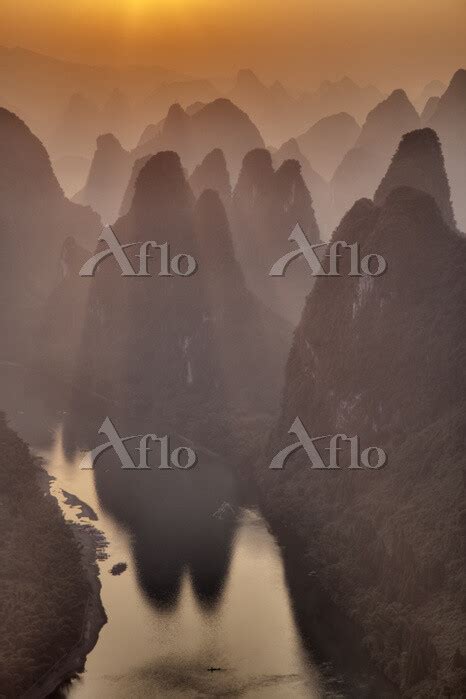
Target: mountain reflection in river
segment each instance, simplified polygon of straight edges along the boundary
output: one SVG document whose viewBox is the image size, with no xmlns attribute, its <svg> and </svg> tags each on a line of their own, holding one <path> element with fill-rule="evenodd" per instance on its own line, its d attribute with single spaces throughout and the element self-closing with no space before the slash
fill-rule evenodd
<svg viewBox="0 0 466 699">
<path fill-rule="evenodd" d="M 97 406 L 95 401 L 85 409 L 73 409 L 67 392 L 46 378 L 33 376 L 19 365 L 0 364 L 0 382 L 4 407 L 11 425 L 43 458 L 45 468 L 54 479 L 51 487 L 68 519 L 93 524 L 103 532 L 109 543 L 109 559 L 99 562 L 103 604 L 108 618 L 95 647 L 87 658 L 85 672 L 57 695 L 78 699 L 181 699 L 185 697 L 233 697 L 282 699 L 349 698 L 353 699 L 392 698 L 400 695 L 371 665 L 354 629 L 319 587 L 318 571 L 313 571 L 302 545 L 284 528 L 279 536 L 280 548 L 259 513 L 243 507 L 235 474 L 219 460 L 199 449 L 199 464 L 190 471 L 122 471 L 119 464 L 102 455 L 93 471 L 80 469 L 83 451 L 104 442 L 95 425 L 101 425 L 106 406 Z M 99 517 L 96 523 L 78 517 L 81 508 L 68 505 L 63 490 L 88 504 Z M 125 415 L 115 421 L 121 435 L 144 433 L 144 429 L 125 423 Z M 111 568 L 120 561 L 129 565 L 121 576 L 111 575 Z"/>
<path fill-rule="evenodd" d="M 68 696 L 75 698 L 177 697 L 317 697 L 322 695 L 317 673 L 303 654 L 295 626 L 284 579 L 280 551 L 259 515 L 238 505 L 235 481 L 228 469 L 204 456 L 192 471 L 168 471 L 126 472 L 110 459 L 101 458 L 94 471 L 80 469 L 81 452 L 70 458 L 64 454 L 60 430 L 52 448 L 42 452 L 48 472 L 55 477 L 52 488 L 67 516 L 74 517 L 73 510 L 62 501 L 61 489 L 71 492 L 90 505 L 98 515 L 97 527 L 103 531 L 109 542 L 109 559 L 100 563 L 103 602 L 108 618 L 95 648 L 88 656 L 85 673 L 66 690 Z M 112 576 L 109 569 L 120 560 L 128 563 L 128 570 L 119 577 Z M 222 668 L 214 673 L 208 668 Z"/>
</svg>

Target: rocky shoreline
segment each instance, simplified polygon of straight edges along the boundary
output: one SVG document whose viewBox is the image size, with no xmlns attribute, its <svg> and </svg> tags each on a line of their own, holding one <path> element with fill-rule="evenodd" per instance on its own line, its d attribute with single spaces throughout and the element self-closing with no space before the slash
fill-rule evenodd
<svg viewBox="0 0 466 699">
<path fill-rule="evenodd" d="M 83 569 L 90 587 L 90 592 L 83 621 L 82 631 L 80 639 L 74 648 L 61 659 L 32 687 L 23 695 L 22 699 L 41 699 L 47 697 L 62 686 L 68 683 L 84 670 L 86 659 L 88 655 L 96 645 L 101 629 L 107 622 L 107 617 L 101 599 L 101 585 L 97 560 L 101 557 L 102 539 L 101 533 L 91 525 L 71 522 L 67 521 L 67 526 L 71 527 L 74 536 L 80 549 Z M 40 477 L 41 483 L 45 496 L 56 499 L 51 492 L 50 485 L 53 479 L 43 470 Z"/>
</svg>

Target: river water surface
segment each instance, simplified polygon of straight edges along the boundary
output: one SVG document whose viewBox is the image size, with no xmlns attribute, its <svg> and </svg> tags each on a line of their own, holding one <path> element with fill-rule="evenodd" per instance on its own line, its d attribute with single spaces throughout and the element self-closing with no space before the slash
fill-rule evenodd
<svg viewBox="0 0 466 699">
<path fill-rule="evenodd" d="M 213 697 L 244 697 L 248 699 L 314 699 L 318 697 L 367 699 L 399 696 L 369 661 L 357 633 L 319 590 L 318 571 L 311 570 L 303 548 L 288 535 L 285 549 L 281 549 L 257 510 L 243 508 L 235 474 L 213 454 L 201 453 L 198 466 L 190 471 L 172 470 L 125 471 L 104 457 L 94 470 L 80 469 L 84 451 L 77 450 L 75 438 L 88 411 L 69 412 L 69 402 L 62 388 L 55 392 L 46 380 L 31 392 L 30 379 L 22 367 L 3 363 L 0 367 L 2 406 L 10 424 L 43 460 L 44 467 L 52 478 L 51 488 L 68 520 L 94 526 L 107 539 L 106 558 L 99 561 L 102 600 L 108 620 L 86 661 L 84 673 L 62 689 L 62 695 L 75 699 L 173 699 Z M 79 517 L 82 508 L 65 503 L 64 490 L 94 509 L 97 520 Z M 116 563 L 127 563 L 127 570 L 117 577 L 109 572 Z M 93 439 L 101 443 L 93 422 Z"/>
<path fill-rule="evenodd" d="M 65 504 L 62 490 L 72 493 L 92 507 L 99 519 L 94 524 L 108 539 L 108 559 L 100 562 L 102 599 L 109 621 L 101 630 L 98 643 L 88 657 L 84 674 L 66 692 L 75 699 L 171 697 L 199 697 L 310 698 L 322 696 L 318 674 L 304 654 L 292 615 L 279 549 L 260 515 L 252 510 L 237 510 L 227 573 L 214 604 L 206 604 L 187 570 L 182 570 L 174 604 L 162 605 L 148 595 L 141 580 L 134 554 L 134 536 L 102 508 L 92 471 L 79 469 L 82 455 L 78 453 L 70 462 L 63 453 L 59 431 L 51 448 L 41 452 L 46 470 L 54 479 L 52 489 L 68 520 L 87 522 L 85 518 L 77 520 L 80 509 Z M 213 527 L 233 514 L 229 503 L 222 513 L 211 517 Z M 129 568 L 120 576 L 111 575 L 110 569 L 117 562 L 126 562 Z M 167 547 L 172 542 L 167 536 Z M 158 536 L 155 546 L 161 543 Z"/>
</svg>

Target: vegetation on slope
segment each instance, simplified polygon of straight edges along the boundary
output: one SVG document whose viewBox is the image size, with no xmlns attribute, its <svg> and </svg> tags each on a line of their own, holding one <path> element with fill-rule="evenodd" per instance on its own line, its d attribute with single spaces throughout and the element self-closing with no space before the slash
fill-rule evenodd
<svg viewBox="0 0 466 699">
<path fill-rule="evenodd" d="M 90 589 L 82 568 L 79 548 L 71 530 L 65 523 L 55 499 L 42 491 L 39 478 L 40 463 L 31 454 L 26 444 L 7 426 L 4 415 L 0 412 L 0 558 L 2 562 L 0 580 L 0 697 L 19 697 L 45 676 L 52 667 L 69 653 L 80 640 L 85 612 Z"/>
</svg>

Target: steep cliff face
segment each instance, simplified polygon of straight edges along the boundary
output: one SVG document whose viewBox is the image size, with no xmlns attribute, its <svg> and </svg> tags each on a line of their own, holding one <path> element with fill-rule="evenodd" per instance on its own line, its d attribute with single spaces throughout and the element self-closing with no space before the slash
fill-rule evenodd
<svg viewBox="0 0 466 699">
<path fill-rule="evenodd" d="M 312 285 L 312 278 L 304 259 L 297 260 L 284 277 L 272 277 L 268 274 L 275 263 L 296 245 L 288 240 L 298 223 L 311 244 L 319 243 L 320 235 L 315 216 L 311 197 L 302 177 L 300 165 L 296 160 L 286 160 L 275 172 L 270 153 L 262 148 L 249 152 L 243 162 L 243 166 L 233 195 L 232 214 L 235 247 L 249 287 L 264 303 L 292 322 L 299 318 L 305 297 Z"/>
<path fill-rule="evenodd" d="M 124 150 L 117 138 L 112 134 L 107 134 L 97 138 L 97 146 L 85 186 L 72 200 L 76 203 L 89 206 L 98 213 L 105 224 L 112 224 L 117 217 L 128 182 L 131 165 L 131 158 L 129 152 Z"/>
<path fill-rule="evenodd" d="M 98 269 L 92 282 L 78 373 L 76 382 L 106 397 L 123 411 L 154 418 L 182 432 L 199 436 L 199 431 L 210 430 L 210 440 L 232 411 L 273 409 L 281 379 L 288 338 L 288 327 L 266 309 L 246 290 L 241 270 L 234 256 L 226 214 L 218 194 L 207 190 L 196 203 L 177 155 L 172 152 L 162 152 L 148 160 L 137 177 L 134 196 L 128 213 L 120 218 L 113 229 L 121 244 L 149 241 L 169 244 L 170 260 L 177 255 L 190 255 L 197 261 L 197 270 L 191 275 L 160 276 L 161 251 L 152 251 L 147 277 L 121 277 L 121 270 L 114 260 L 106 260 Z M 128 250 L 128 257 L 137 271 L 140 263 L 139 244 Z"/>
<path fill-rule="evenodd" d="M 344 252 L 338 277 L 318 278 L 308 299 L 290 354 L 280 420 L 272 434 L 259 477 L 266 510 L 273 521 L 297 533 L 306 543 L 310 563 L 333 598 L 356 623 L 368 652 L 405 696 L 460 696 L 464 673 L 456 660 L 465 654 L 461 629 L 463 591 L 465 586 L 462 540 L 465 506 L 464 478 L 466 463 L 463 446 L 466 378 L 463 365 L 466 348 L 466 244 L 464 238 L 448 227 L 433 197 L 417 190 L 402 187 L 391 192 L 378 207 L 366 199 L 356 203 L 335 232 L 334 240 L 360 243 L 361 255 L 380 254 L 387 262 L 387 271 L 379 277 L 350 277 L 350 253 Z M 328 436 L 315 443 L 328 466 L 329 436 L 341 433 L 359 437 L 361 450 L 373 445 L 382 448 L 389 458 L 383 470 L 349 469 L 350 455 L 345 447 L 338 456 L 340 469 L 314 470 L 303 448 L 293 453 L 283 470 L 272 471 L 267 468 L 275 454 L 295 441 L 288 432 L 298 416 L 311 437 Z"/>
<path fill-rule="evenodd" d="M 36 328 L 43 304 L 59 279 L 60 256 L 63 243 L 67 237 L 72 236 L 82 244 L 91 246 L 98 236 L 100 228 L 99 218 L 89 209 L 73 204 L 66 199 L 55 177 L 47 152 L 41 143 L 18 117 L 4 109 L 0 109 L 0 223 L 2 250 L 0 269 L 1 300 L 0 315 L 5 337 L 2 352 L 6 356 L 18 352 L 17 357 L 25 357 L 31 349 L 30 335 Z"/>
<path fill-rule="evenodd" d="M 466 230 L 466 207 L 464 193 L 466 185 L 466 70 L 457 70 L 445 92 L 441 97 L 428 125 L 437 132 L 441 141 L 451 188 L 455 213 L 459 228 L 464 231 Z"/>
<path fill-rule="evenodd" d="M 343 215 L 349 210 L 356 200 L 367 197 L 372 199 L 376 187 L 386 171 L 395 150 L 404 134 L 419 128 L 420 124 L 419 116 L 403 90 L 396 90 L 369 113 L 354 147 L 347 152 L 334 174 L 331 184 L 334 212 L 334 226 L 338 223 Z"/>
</svg>

